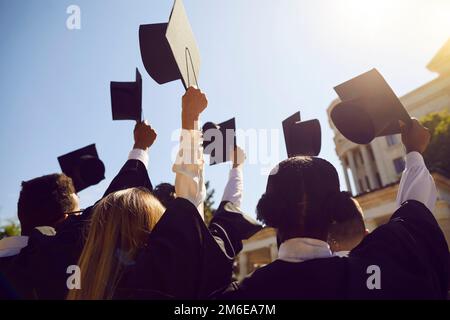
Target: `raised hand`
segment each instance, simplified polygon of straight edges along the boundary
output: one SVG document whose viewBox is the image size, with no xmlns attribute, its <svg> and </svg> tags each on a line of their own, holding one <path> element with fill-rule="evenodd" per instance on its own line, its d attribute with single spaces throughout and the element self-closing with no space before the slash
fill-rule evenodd
<svg viewBox="0 0 450 320">
<path fill-rule="evenodd" d="M 134 129 L 134 148 L 145 150 L 146 150 L 153 144 L 157 137 L 157 135 L 153 128 L 149 125 L 144 122 L 139 122 L 141 123 L 137 123 Z"/>
<path fill-rule="evenodd" d="M 402 137 L 402 141 L 406 149 L 407 153 L 411 152 L 416 151 L 422 154 L 426 149 L 430 141 L 431 135 L 429 131 L 426 127 L 422 126 L 418 120 L 412 117 L 411 121 L 411 125 L 407 127 L 402 121 L 399 121 L 401 132 Z"/>
<path fill-rule="evenodd" d="M 198 122 L 199 116 L 206 108 L 208 103 L 206 96 L 202 91 L 193 87 L 189 87 L 188 89 L 182 98 L 182 129 L 193 130 L 196 128 L 196 122 Z"/>
<path fill-rule="evenodd" d="M 244 163 L 246 159 L 246 155 L 243 149 L 238 146 L 237 145 L 235 149 L 231 151 L 231 158 L 233 162 L 233 168 L 235 168 Z"/>
</svg>

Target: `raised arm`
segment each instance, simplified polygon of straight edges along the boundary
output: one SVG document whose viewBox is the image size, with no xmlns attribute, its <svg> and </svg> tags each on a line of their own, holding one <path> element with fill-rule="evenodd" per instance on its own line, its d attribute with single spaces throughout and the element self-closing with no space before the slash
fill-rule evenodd
<svg viewBox="0 0 450 320">
<path fill-rule="evenodd" d="M 198 89 L 190 87 L 182 98 L 182 127 L 180 141 L 180 149 L 176 157 L 172 170 L 176 173 L 175 184 L 175 188 L 177 197 L 185 198 L 195 205 L 202 218 L 204 219 L 203 204 L 206 195 L 206 191 L 204 181 L 204 165 L 202 141 L 202 134 L 198 127 L 199 117 L 201 113 L 207 106 L 208 102 L 205 95 Z"/>
<path fill-rule="evenodd" d="M 243 193 L 243 164 L 246 158 L 244 151 L 240 147 L 236 147 L 232 154 L 233 163 L 233 167 L 230 171 L 228 181 L 225 188 L 223 193 L 222 202 L 225 201 L 233 203 L 236 207 L 240 208 L 242 203 Z"/>
<path fill-rule="evenodd" d="M 134 129 L 134 145 L 128 156 L 128 160 L 113 180 L 103 196 L 105 196 L 113 192 L 133 187 L 145 187 L 151 191 L 153 187 L 147 172 L 148 160 L 148 151 L 156 139 L 157 135 L 155 131 L 145 122 L 137 123 Z"/>
<path fill-rule="evenodd" d="M 405 160 L 405 171 L 403 172 L 397 197 L 397 205 L 400 206 L 404 202 L 408 200 L 415 200 L 424 204 L 430 211 L 434 210 L 437 197 L 437 191 L 434 181 L 425 164 L 422 154 L 425 150 L 430 140 L 430 132 L 415 119 L 412 119 L 412 125 L 408 128 L 402 124 L 402 140 L 407 152 Z"/>
</svg>

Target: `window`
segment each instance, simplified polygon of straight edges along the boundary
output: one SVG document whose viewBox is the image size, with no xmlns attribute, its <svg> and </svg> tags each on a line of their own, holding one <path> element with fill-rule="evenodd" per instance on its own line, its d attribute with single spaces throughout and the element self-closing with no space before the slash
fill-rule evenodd
<svg viewBox="0 0 450 320">
<path fill-rule="evenodd" d="M 379 187 L 382 187 L 382 183 L 381 178 L 379 173 L 377 171 L 376 176 L 376 177 L 378 184 Z"/>
<path fill-rule="evenodd" d="M 386 141 L 388 146 L 392 146 L 397 144 L 398 143 L 397 136 L 393 135 L 389 135 L 387 136 L 386 137 Z"/>
<path fill-rule="evenodd" d="M 403 171 L 405 167 L 405 163 L 403 158 L 397 158 L 393 160 L 394 166 L 397 174 L 401 174 Z"/>
</svg>

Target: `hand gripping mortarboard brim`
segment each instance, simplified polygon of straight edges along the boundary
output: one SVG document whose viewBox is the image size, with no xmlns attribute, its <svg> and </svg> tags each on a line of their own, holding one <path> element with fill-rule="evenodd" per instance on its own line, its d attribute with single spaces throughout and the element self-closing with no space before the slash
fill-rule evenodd
<svg viewBox="0 0 450 320">
<path fill-rule="evenodd" d="M 285 119 L 282 123 L 287 153 L 288 157 L 301 156 L 318 156 L 321 149 L 321 131 L 320 122 L 316 119 L 305 121 L 301 121 L 300 112 L 298 112 Z"/>
<path fill-rule="evenodd" d="M 400 133 L 399 119 L 407 125 L 411 124 L 411 119 L 408 113 L 398 98 L 382 76 L 375 68 L 339 85 L 334 88 L 341 100 L 331 111 L 330 115 L 334 124 L 341 134 L 349 140 L 358 144 L 368 144 L 376 137 Z"/>
<path fill-rule="evenodd" d="M 110 82 L 112 116 L 113 120 L 134 120 L 138 122 L 142 121 L 142 78 L 137 67 L 136 70 L 136 82 Z"/>
<path fill-rule="evenodd" d="M 203 142 L 204 153 L 210 155 L 210 165 L 213 165 L 229 161 L 231 161 L 231 151 L 236 148 L 236 129 L 235 118 L 230 119 L 230 120 L 217 124 L 210 122 L 205 123 L 202 128 L 204 141 Z"/>
<path fill-rule="evenodd" d="M 72 179 L 76 192 L 82 191 L 88 187 L 97 184 L 105 178 L 105 167 L 102 161 L 99 159 L 95 144 L 92 144 L 85 147 L 58 157 L 58 161 L 60 165 L 62 172 Z"/>
<path fill-rule="evenodd" d="M 200 70 L 200 56 L 198 47 L 188 19 L 186 14 L 182 0 L 175 0 L 168 23 L 164 23 L 141 25 L 139 29 L 140 50 L 143 63 L 148 73 L 157 83 L 162 84 L 176 80 L 181 79 L 186 90 L 189 87 L 195 85 L 198 87 L 198 78 Z"/>
</svg>

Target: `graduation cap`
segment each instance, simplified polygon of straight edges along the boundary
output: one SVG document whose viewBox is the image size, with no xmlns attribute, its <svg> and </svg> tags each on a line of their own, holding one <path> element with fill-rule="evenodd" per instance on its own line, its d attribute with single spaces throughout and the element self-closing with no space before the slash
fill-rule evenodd
<svg viewBox="0 0 450 320">
<path fill-rule="evenodd" d="M 282 124 L 288 158 L 301 155 L 304 156 L 316 156 L 320 153 L 321 147 L 321 129 L 319 121 L 316 119 L 301 122 L 300 111 L 292 115 L 283 121 Z"/>
<path fill-rule="evenodd" d="M 368 144 L 376 137 L 396 134 L 400 133 L 399 120 L 401 120 L 408 125 L 411 123 L 411 118 L 398 98 L 382 76 L 375 68 L 337 86 L 334 89 L 339 96 L 341 100 L 331 111 L 331 118 L 334 124 L 344 137 L 355 143 L 362 144 Z"/>
<path fill-rule="evenodd" d="M 113 120 L 133 120 L 140 122 L 142 118 L 142 79 L 138 69 L 136 68 L 136 82 L 111 82 L 110 85 L 111 96 L 112 114 Z"/>
<path fill-rule="evenodd" d="M 200 56 L 198 47 L 188 19 L 186 14 L 182 0 L 175 0 L 168 23 L 141 25 L 139 29 L 139 36 L 141 56 L 145 67 L 148 73 L 157 83 L 162 84 L 176 80 L 181 79 L 186 90 L 189 86 L 196 85 L 198 88 L 198 79 L 200 68 Z"/>
<path fill-rule="evenodd" d="M 212 165 L 232 160 L 231 157 L 231 151 L 235 149 L 236 145 L 236 129 L 235 118 L 230 119 L 230 120 L 217 124 L 210 122 L 205 123 L 202 128 L 204 141 L 203 142 L 204 153 L 210 155 L 210 165 Z"/>
<path fill-rule="evenodd" d="M 105 172 L 105 168 L 103 163 L 98 156 L 95 144 L 93 144 L 58 157 L 58 160 L 63 173 L 72 178 L 76 192 L 78 192 L 88 187 L 96 184 L 105 178 L 104 174 Z"/>
</svg>

